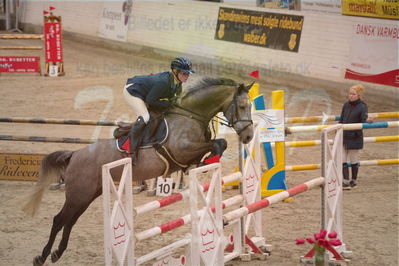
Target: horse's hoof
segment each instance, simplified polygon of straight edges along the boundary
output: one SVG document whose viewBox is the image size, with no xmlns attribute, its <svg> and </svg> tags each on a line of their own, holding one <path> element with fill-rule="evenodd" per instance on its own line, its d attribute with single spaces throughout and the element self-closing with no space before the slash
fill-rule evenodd
<svg viewBox="0 0 399 266">
<path fill-rule="evenodd" d="M 41 256 L 36 256 L 33 260 L 33 266 L 40 266 L 44 264 L 44 260 L 43 262 Z"/>
<path fill-rule="evenodd" d="M 155 196 L 156 194 L 156 190 L 148 190 L 147 192 L 147 196 L 152 197 L 150 196 Z"/>
<path fill-rule="evenodd" d="M 61 258 L 57 255 L 57 251 L 55 251 L 51 253 L 51 259 L 52 263 L 58 262 L 57 261 Z"/>
<path fill-rule="evenodd" d="M 49 190 L 65 190 L 65 183 L 57 183 L 59 184 L 54 184 L 49 187 Z"/>
<path fill-rule="evenodd" d="M 142 185 L 138 185 L 140 186 L 133 187 L 133 194 L 137 194 L 145 190 L 146 188 L 146 186 Z"/>
</svg>

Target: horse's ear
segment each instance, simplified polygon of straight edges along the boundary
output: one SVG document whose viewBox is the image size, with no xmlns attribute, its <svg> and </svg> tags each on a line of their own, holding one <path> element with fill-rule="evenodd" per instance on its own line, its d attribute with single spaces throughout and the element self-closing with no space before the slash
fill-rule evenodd
<svg viewBox="0 0 399 266">
<path fill-rule="evenodd" d="M 252 83 L 246 86 L 245 86 L 242 84 L 239 85 L 243 85 L 243 88 L 242 89 L 246 91 L 248 94 L 249 91 L 252 87 L 255 82 L 252 82 Z"/>
</svg>

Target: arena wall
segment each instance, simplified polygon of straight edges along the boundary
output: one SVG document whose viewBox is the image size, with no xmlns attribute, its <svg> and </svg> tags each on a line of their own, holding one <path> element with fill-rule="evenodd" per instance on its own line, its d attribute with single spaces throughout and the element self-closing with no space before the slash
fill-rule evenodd
<svg viewBox="0 0 399 266">
<path fill-rule="evenodd" d="M 302 77 L 310 78 L 324 86 L 338 86 L 357 83 L 353 80 L 344 80 L 344 74 L 349 62 L 352 29 L 354 22 L 366 23 L 371 19 L 324 12 L 296 11 L 255 7 L 255 0 L 248 1 L 226 0 L 222 3 L 218 3 L 203 1 L 145 1 L 133 0 L 133 7 L 128 29 L 127 44 L 120 43 L 121 47 L 131 45 L 132 49 L 139 47 L 145 47 L 161 53 L 180 54 L 193 56 L 203 63 L 202 70 L 211 72 L 205 74 L 214 74 L 216 67 L 220 65 L 243 75 L 255 69 L 261 69 L 266 73 L 263 77 L 270 82 L 279 83 L 283 82 L 287 85 L 301 86 Z M 304 16 L 304 22 L 299 50 L 297 53 L 223 41 L 214 39 L 219 6 L 270 12 L 291 14 Z M 99 37 L 99 28 L 103 11 L 104 1 L 74 1 L 24 1 L 22 5 L 22 22 L 28 25 L 42 25 L 42 11 L 50 5 L 55 6 L 57 15 L 62 16 L 64 32 L 88 39 L 107 41 Z M 398 88 L 372 84 L 368 84 L 376 91 L 398 96 Z M 378 19 L 382 23 L 399 23 L 388 20 Z"/>
</svg>

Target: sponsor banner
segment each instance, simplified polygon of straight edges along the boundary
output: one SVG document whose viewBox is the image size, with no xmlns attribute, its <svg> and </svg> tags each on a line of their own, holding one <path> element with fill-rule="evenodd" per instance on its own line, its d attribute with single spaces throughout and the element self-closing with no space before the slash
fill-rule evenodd
<svg viewBox="0 0 399 266">
<path fill-rule="evenodd" d="M 44 27 L 45 46 L 46 62 L 62 62 L 62 40 L 61 23 L 59 22 L 45 22 Z"/>
<path fill-rule="evenodd" d="M 399 25 L 394 23 L 391 24 L 379 23 L 373 21 L 371 23 L 367 22 L 354 22 L 352 35 L 350 59 L 349 64 L 346 70 L 345 78 L 399 87 Z"/>
<path fill-rule="evenodd" d="M 253 120 L 259 123 L 258 128 L 259 132 L 259 136 L 260 142 L 268 142 L 285 141 L 284 109 L 268 109 L 266 110 L 256 110 L 253 114 Z"/>
<path fill-rule="evenodd" d="M 336 14 L 341 14 L 342 7 L 341 6 L 341 0 L 301 0 L 301 11 L 307 11 L 318 12 Z"/>
<path fill-rule="evenodd" d="M 300 4 L 298 0 L 258 0 L 258 6 L 262 7 L 271 8 L 287 9 L 294 10 L 299 10 L 299 8 Z"/>
<path fill-rule="evenodd" d="M 361 16 L 379 18 L 392 19 L 399 20 L 399 0 L 342 0 L 342 14 L 347 15 Z"/>
<path fill-rule="evenodd" d="M 288 9 L 289 7 L 289 1 L 287 0 L 259 0 L 259 6 L 269 8 L 273 8 Z"/>
<path fill-rule="evenodd" d="M 5 180 L 28 181 L 36 181 L 39 175 L 41 160 L 47 155 L 35 154 L 30 154 L 8 153 L 0 153 L 0 180 Z"/>
<path fill-rule="evenodd" d="M 99 36 L 105 38 L 120 41 L 126 42 L 129 23 L 129 19 L 131 14 L 133 0 L 129 0 L 125 1 L 115 0 L 117 1 L 104 1 L 103 8 L 100 20 Z"/>
<path fill-rule="evenodd" d="M 40 61 L 39 57 L 35 56 L 0 56 L 0 73 L 40 73 Z"/>
<path fill-rule="evenodd" d="M 218 16 L 215 39 L 252 45 L 268 48 L 294 52 L 298 52 L 300 41 L 301 33 L 304 21 L 304 17 L 295 15 L 274 13 L 220 7 Z"/>
</svg>

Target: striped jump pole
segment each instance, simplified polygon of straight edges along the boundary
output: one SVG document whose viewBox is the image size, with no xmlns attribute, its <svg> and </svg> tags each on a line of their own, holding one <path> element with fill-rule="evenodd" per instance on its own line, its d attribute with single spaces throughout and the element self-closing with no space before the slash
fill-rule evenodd
<svg viewBox="0 0 399 266">
<path fill-rule="evenodd" d="M 36 39 L 41 40 L 45 37 L 44 36 L 43 34 L 0 34 L 0 39 L 22 39 L 28 40 Z"/>
<path fill-rule="evenodd" d="M 300 185 L 291 188 L 268 197 L 256 202 L 240 208 L 236 210 L 230 212 L 223 215 L 223 223 L 227 224 L 232 221 L 248 215 L 248 214 L 253 213 L 257 211 L 267 207 L 272 204 L 282 201 L 288 198 L 304 192 L 313 188 L 318 187 L 324 184 L 324 177 L 319 177 L 306 182 Z"/>
<path fill-rule="evenodd" d="M 364 137 L 364 143 L 368 143 L 387 142 L 394 142 L 399 141 L 399 135 L 394 135 L 396 136 L 384 136 L 368 137 Z M 306 141 L 286 141 L 285 143 L 285 147 L 292 147 L 290 148 L 297 147 L 317 146 L 321 144 L 321 140 L 310 140 Z M 330 140 L 328 141 L 331 143 L 334 141 Z M 272 147 L 274 147 L 274 143 L 272 143 Z"/>
<path fill-rule="evenodd" d="M 119 121 L 105 120 L 92 120 L 70 119 L 43 118 L 19 117 L 0 117 L 0 122 L 17 123 L 28 123 L 51 124 L 79 125 L 91 125 L 112 126 L 116 126 Z M 285 121 L 287 123 L 293 123 L 316 122 L 323 122 L 323 116 L 311 116 L 309 117 L 294 117 L 286 118 Z M 399 112 L 387 112 L 385 113 L 370 113 L 368 117 L 379 118 L 392 118 L 399 117 Z M 329 119 L 325 121 L 338 121 L 340 116 L 328 116 Z"/>
<path fill-rule="evenodd" d="M 285 118 L 285 123 L 311 123 L 315 122 L 332 121 L 339 121 L 340 117 L 339 115 L 327 115 L 323 116 L 319 116 L 299 117 L 291 117 Z M 381 112 L 379 113 L 370 113 L 369 112 L 368 117 L 373 118 L 378 118 L 376 119 L 383 118 L 398 118 L 399 116 L 399 112 Z"/>
<path fill-rule="evenodd" d="M 134 216 L 140 215 L 172 204 L 187 198 L 189 198 L 190 194 L 190 190 L 188 189 L 178 193 L 165 197 L 159 200 L 157 200 L 141 205 L 133 209 Z M 241 172 L 236 172 L 222 178 L 222 185 L 241 180 L 242 176 Z M 204 192 L 208 191 L 210 184 L 210 182 L 208 182 L 202 185 L 201 186 L 201 191 Z"/>
<path fill-rule="evenodd" d="M 12 39 L 27 40 L 43 40 L 44 36 L 43 34 L 0 34 L 0 39 L 8 40 Z M 0 50 L 41 50 L 44 48 L 41 46 L 0 46 Z"/>
<path fill-rule="evenodd" d="M 191 214 L 188 214 L 180 218 L 175 219 L 161 225 L 157 226 L 138 233 L 136 235 L 136 241 L 142 241 L 158 235 L 160 235 L 167 232 L 182 226 L 190 223 L 191 221 Z M 223 209 L 236 205 L 241 204 L 243 201 L 243 196 L 241 195 L 237 195 L 223 201 L 222 202 L 222 209 Z M 202 214 L 205 210 L 199 210 L 198 215 Z"/>
<path fill-rule="evenodd" d="M 11 123 L 24 123 L 45 124 L 53 124 L 74 125 L 80 125 L 101 126 L 117 126 L 118 121 L 102 120 L 87 120 L 67 119 L 45 118 L 39 118 L 19 117 L 0 117 L 0 122 Z"/>
<path fill-rule="evenodd" d="M 393 158 L 395 159 L 391 159 L 371 160 L 367 160 L 359 161 L 360 165 L 363 166 L 373 166 L 386 165 L 399 164 L 399 159 L 397 158 Z M 285 170 L 288 171 L 300 171 L 313 170 L 320 169 L 321 165 L 319 164 L 306 164 L 302 165 L 296 165 L 286 166 Z"/>
<path fill-rule="evenodd" d="M 389 122 L 385 122 L 363 123 L 342 124 L 343 128 L 343 130 L 356 130 L 363 129 L 384 128 L 390 128 L 399 127 L 399 121 L 387 121 Z M 320 131 L 332 125 L 313 125 L 311 126 L 294 126 L 285 128 L 291 133 L 302 132 Z"/>
<path fill-rule="evenodd" d="M 43 34 L 0 34 L 0 39 L 8 40 L 12 39 L 27 40 L 42 40 L 44 36 Z M 0 50 L 41 50 L 44 48 L 41 46 L 0 46 Z"/>
<path fill-rule="evenodd" d="M 369 166 L 386 165 L 399 164 L 399 158 L 395 158 L 397 159 L 392 159 L 374 160 L 370 160 L 360 161 L 360 165 L 363 166 Z"/>
<path fill-rule="evenodd" d="M 43 48 L 44 47 L 38 46 L 0 46 L 0 50 L 42 50 Z"/>
<path fill-rule="evenodd" d="M 17 141 L 38 142 L 42 142 L 63 143 L 67 143 L 86 144 L 90 144 L 95 142 L 99 140 L 100 139 L 94 139 L 74 138 L 67 138 L 53 137 L 33 136 L 24 136 L 4 135 L 0 135 L 0 140 L 11 141 Z"/>
</svg>

